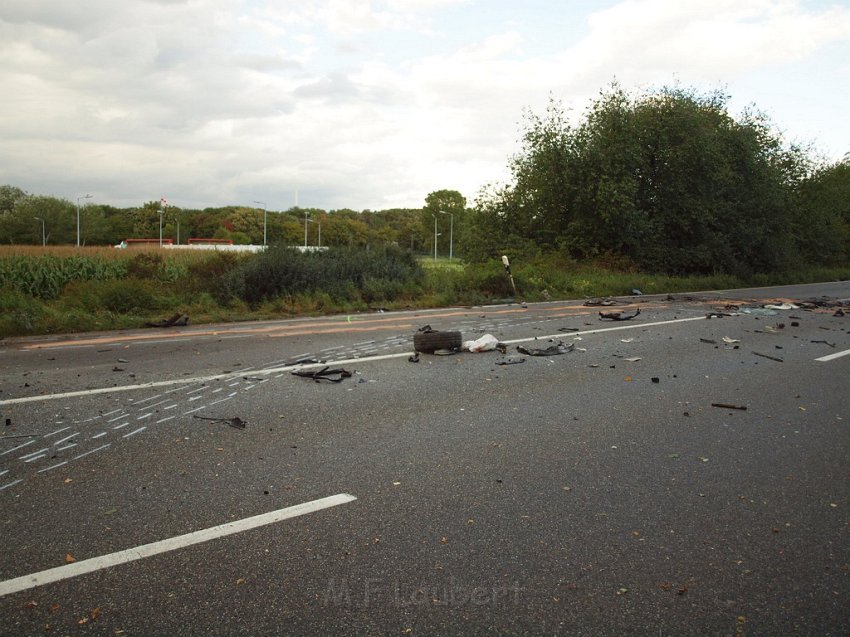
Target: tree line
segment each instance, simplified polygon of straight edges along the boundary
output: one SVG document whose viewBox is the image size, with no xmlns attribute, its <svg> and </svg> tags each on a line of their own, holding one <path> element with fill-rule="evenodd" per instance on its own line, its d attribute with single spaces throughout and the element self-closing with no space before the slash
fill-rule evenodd
<svg viewBox="0 0 850 637">
<path fill-rule="evenodd" d="M 511 183 L 486 185 L 470 207 L 461 192 L 445 189 L 429 193 L 422 208 L 364 211 L 293 208 L 265 213 L 267 243 L 305 244 L 314 245 L 362 247 L 391 244 L 423 254 L 433 254 L 436 239 L 439 257 L 449 252 L 468 261 L 481 261 L 507 254 L 526 256 L 554 252 L 577 261 L 599 260 L 653 272 L 746 275 L 814 265 L 839 266 L 850 264 L 850 154 L 838 162 L 823 161 L 810 147 L 786 142 L 767 117 L 752 107 L 736 118 L 728 112 L 728 96 L 719 91 L 704 94 L 678 85 L 632 95 L 615 83 L 603 91 L 576 123 L 554 98 L 543 114 L 525 113 L 518 153 L 509 159 Z M 28 194 L 13 186 L 0 186 L 0 243 L 71 244 L 75 242 L 77 203 L 49 196 Z M 256 207 L 228 206 L 195 210 L 166 207 L 162 217 L 164 237 L 183 242 L 189 237 L 231 239 L 236 243 L 262 244 L 264 211 Z M 80 208 L 82 242 L 88 245 L 114 244 L 129 237 L 158 238 L 161 209 L 153 200 L 139 207 L 123 209 L 91 203 Z"/>
<path fill-rule="evenodd" d="M 80 221 L 80 240 L 82 245 L 115 245 L 128 238 L 159 239 L 161 217 L 163 238 L 184 245 L 189 238 L 230 239 L 236 244 L 269 244 L 359 247 L 394 245 L 416 252 L 429 253 L 434 249 L 430 210 L 440 215 L 439 226 L 445 226 L 445 239 L 438 237 L 440 256 L 449 251 L 450 218 L 440 212 L 453 213 L 460 224 L 465 217 L 466 200 L 458 191 L 443 190 L 428 194 L 424 208 L 374 211 L 334 210 L 294 207 L 281 211 L 242 206 L 230 206 L 200 209 L 186 209 L 174 206 L 161 207 L 159 201 L 150 201 L 138 207 L 120 208 L 81 200 L 79 209 Z M 50 196 L 29 194 L 16 186 L 4 185 L 0 187 L 0 242 L 6 244 L 67 245 L 76 243 L 78 202 Z M 429 223 L 422 222 L 426 215 Z"/>
</svg>

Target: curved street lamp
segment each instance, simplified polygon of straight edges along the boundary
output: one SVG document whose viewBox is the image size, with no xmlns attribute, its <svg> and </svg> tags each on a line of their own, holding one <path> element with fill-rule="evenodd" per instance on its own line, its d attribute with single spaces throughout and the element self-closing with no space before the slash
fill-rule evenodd
<svg viewBox="0 0 850 637">
<path fill-rule="evenodd" d="M 85 194 L 87 195 L 77 197 L 77 226 L 76 243 L 76 247 L 79 248 L 80 246 L 80 199 L 88 199 L 92 198 L 92 194 Z"/>
</svg>

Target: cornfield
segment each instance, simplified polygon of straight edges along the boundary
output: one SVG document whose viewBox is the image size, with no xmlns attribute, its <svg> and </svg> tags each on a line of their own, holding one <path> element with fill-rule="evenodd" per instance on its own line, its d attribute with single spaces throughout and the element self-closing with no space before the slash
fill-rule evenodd
<svg viewBox="0 0 850 637">
<path fill-rule="evenodd" d="M 75 248 L 71 247 L 41 248 L 29 246 L 5 246 L 0 249 L 0 288 L 10 288 L 40 299 L 57 299 L 67 284 L 76 281 L 99 281 L 126 278 L 134 269 L 135 264 L 154 264 L 157 278 L 166 281 L 174 281 L 187 273 L 190 265 L 208 258 L 210 256 L 186 251 L 163 252 L 157 249 L 121 251 L 109 248 Z"/>
</svg>

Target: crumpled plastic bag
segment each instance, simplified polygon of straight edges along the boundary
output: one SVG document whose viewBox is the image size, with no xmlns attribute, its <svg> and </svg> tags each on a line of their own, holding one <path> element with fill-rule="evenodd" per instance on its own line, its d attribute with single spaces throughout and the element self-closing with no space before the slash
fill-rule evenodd
<svg viewBox="0 0 850 637">
<path fill-rule="evenodd" d="M 472 352 L 483 352 L 495 350 L 499 342 L 497 338 L 490 334 L 486 334 L 475 340 L 467 341 L 463 343 L 463 349 Z"/>
</svg>

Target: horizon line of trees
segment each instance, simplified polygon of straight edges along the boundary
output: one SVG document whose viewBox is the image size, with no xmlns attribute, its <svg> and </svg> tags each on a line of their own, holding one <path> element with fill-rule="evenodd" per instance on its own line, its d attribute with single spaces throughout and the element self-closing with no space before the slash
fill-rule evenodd
<svg viewBox="0 0 850 637">
<path fill-rule="evenodd" d="M 121 208 L 95 203 L 80 207 L 80 245 L 115 245 L 128 238 L 159 239 L 160 214 L 162 214 L 162 238 L 185 244 L 190 237 L 232 240 L 236 244 L 263 244 L 264 236 L 267 244 L 303 245 L 306 241 L 308 245 L 356 247 L 391 244 L 416 252 L 433 253 L 432 212 L 439 215 L 440 236 L 438 248 L 441 255 L 449 252 L 450 230 L 457 236 L 465 220 L 466 200 L 457 190 L 440 190 L 429 194 L 422 209 L 395 208 L 379 211 L 342 209 L 328 211 L 317 208 L 292 207 L 286 210 L 276 211 L 244 206 L 228 206 L 193 209 L 169 206 L 162 210 L 159 201 L 149 201 L 139 207 Z M 73 201 L 52 196 L 30 194 L 13 185 L 0 185 L 0 244 L 75 245 L 77 208 Z M 454 215 L 452 220 L 440 212 Z"/>
</svg>

